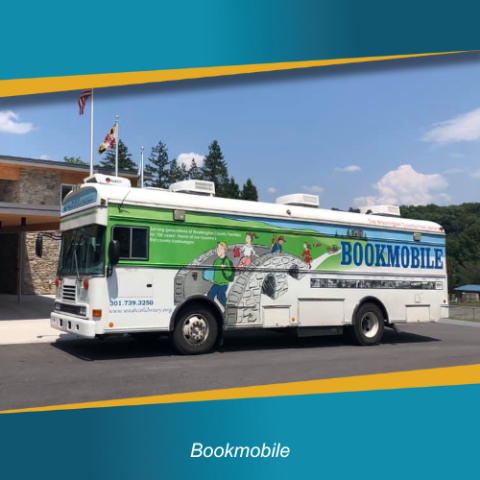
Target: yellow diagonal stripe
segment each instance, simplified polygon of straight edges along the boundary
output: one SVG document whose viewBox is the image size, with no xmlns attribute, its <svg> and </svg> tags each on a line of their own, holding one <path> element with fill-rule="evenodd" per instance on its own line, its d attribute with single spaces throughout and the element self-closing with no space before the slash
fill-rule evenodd
<svg viewBox="0 0 480 480">
<path fill-rule="evenodd" d="M 347 392 L 358 392 L 412 388 L 467 385 L 480 383 L 480 365 L 465 366 L 369 375 L 279 384 L 188 393 L 93 402 L 16 410 L 3 411 L 2 414 L 11 413 L 32 412 L 126 406 L 176 403 L 206 401 L 305 395 Z"/>
<path fill-rule="evenodd" d="M 54 92 L 74 90 L 81 90 L 85 88 L 97 88 L 140 84 L 189 79 L 251 73 L 323 66 L 397 59 L 449 54 L 466 52 L 444 52 L 440 53 L 427 53 L 423 54 L 354 58 L 310 61 L 244 65 L 180 69 L 134 72 L 84 75 L 7 80 L 0 81 L 0 97 Z"/>
</svg>

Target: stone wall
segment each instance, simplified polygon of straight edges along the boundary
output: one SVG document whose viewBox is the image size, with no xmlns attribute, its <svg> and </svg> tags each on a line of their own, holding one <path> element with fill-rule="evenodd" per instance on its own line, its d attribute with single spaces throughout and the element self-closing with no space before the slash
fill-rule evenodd
<svg viewBox="0 0 480 480">
<path fill-rule="evenodd" d="M 61 199 L 61 173 L 48 171 L 21 169 L 19 179 L 15 181 L 4 180 L 0 180 L 0 202 L 5 202 L 25 204 L 48 205 L 56 206 L 60 205 Z"/>
<path fill-rule="evenodd" d="M 35 249 L 35 244 L 38 232 L 31 232 L 26 234 L 25 255 L 24 279 L 23 286 L 23 294 L 27 295 L 32 294 L 42 295 L 55 294 L 55 288 L 54 281 L 56 277 L 59 255 L 60 241 L 43 236 L 43 256 L 40 258 L 36 256 Z M 61 232 L 48 232 L 59 236 Z"/>
<path fill-rule="evenodd" d="M 0 180 L 0 202 L 5 202 L 16 203 L 17 193 L 17 181 L 4 180 Z"/>
</svg>

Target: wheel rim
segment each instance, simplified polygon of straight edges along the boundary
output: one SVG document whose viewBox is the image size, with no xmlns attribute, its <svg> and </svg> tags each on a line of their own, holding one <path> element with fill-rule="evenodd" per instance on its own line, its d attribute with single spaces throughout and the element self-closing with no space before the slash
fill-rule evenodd
<svg viewBox="0 0 480 480">
<path fill-rule="evenodd" d="M 361 328 L 364 335 L 368 338 L 372 338 L 378 333 L 380 326 L 380 321 L 377 315 L 373 312 L 368 312 L 363 315 L 361 322 Z"/>
<path fill-rule="evenodd" d="M 183 324 L 182 331 L 184 339 L 191 345 L 198 346 L 205 342 L 208 337 L 209 333 L 209 328 L 208 323 L 205 317 L 199 314 L 195 314 L 186 318 Z"/>
</svg>

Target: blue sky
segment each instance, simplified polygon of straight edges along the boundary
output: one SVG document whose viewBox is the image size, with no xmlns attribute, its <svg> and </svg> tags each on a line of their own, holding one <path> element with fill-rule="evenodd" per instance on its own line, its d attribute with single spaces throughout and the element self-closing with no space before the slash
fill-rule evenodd
<svg viewBox="0 0 480 480">
<path fill-rule="evenodd" d="M 210 141 L 219 140 L 231 173 L 240 184 L 250 176 L 258 187 L 261 200 L 270 201 L 281 195 L 300 192 L 319 193 L 321 206 L 342 208 L 379 203 L 423 204 L 431 202 L 445 204 L 479 201 L 480 173 L 480 54 L 470 53 L 456 55 L 248 75 L 96 90 L 95 109 L 95 152 L 114 121 L 116 113 L 120 115 L 120 136 L 138 160 L 141 145 L 145 146 L 146 155 L 160 139 L 167 144 L 171 157 L 188 158 L 180 155 L 186 153 L 206 154 Z M 77 101 L 80 91 L 0 99 L 0 154 L 60 160 L 66 155 L 89 159 L 89 104 L 85 116 L 78 116 Z"/>
</svg>

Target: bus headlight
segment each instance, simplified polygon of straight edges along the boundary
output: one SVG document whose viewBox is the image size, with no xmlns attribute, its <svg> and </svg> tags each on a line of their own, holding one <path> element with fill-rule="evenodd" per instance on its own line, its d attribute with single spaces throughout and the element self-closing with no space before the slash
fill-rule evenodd
<svg viewBox="0 0 480 480">
<path fill-rule="evenodd" d="M 54 308 L 54 310 L 59 311 L 61 310 L 61 305 L 59 303 L 55 303 Z"/>
<path fill-rule="evenodd" d="M 79 315 L 84 316 L 88 315 L 87 314 L 87 310 L 86 307 L 79 307 Z"/>
<path fill-rule="evenodd" d="M 443 282 L 438 281 L 438 282 L 435 283 L 435 289 L 439 290 L 443 290 Z"/>
</svg>

